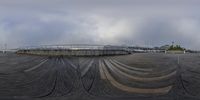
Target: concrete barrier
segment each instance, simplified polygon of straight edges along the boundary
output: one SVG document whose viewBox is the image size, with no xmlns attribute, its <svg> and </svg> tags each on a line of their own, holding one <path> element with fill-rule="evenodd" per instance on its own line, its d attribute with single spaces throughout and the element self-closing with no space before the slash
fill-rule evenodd
<svg viewBox="0 0 200 100">
<path fill-rule="evenodd" d="M 184 49 L 184 51 L 177 51 L 173 50 L 172 52 L 172 50 L 168 51 L 166 49 L 165 53 L 168 54 L 185 54 L 186 53 Z"/>
</svg>

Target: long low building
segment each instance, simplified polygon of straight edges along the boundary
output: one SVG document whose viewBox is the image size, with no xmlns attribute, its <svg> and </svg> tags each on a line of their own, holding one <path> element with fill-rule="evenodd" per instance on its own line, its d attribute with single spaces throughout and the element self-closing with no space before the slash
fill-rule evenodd
<svg viewBox="0 0 200 100">
<path fill-rule="evenodd" d="M 130 54 L 130 53 L 126 47 L 116 46 L 84 46 L 86 47 L 82 46 L 77 47 L 79 46 L 67 47 L 62 46 L 62 47 L 53 48 L 49 47 L 43 48 L 32 48 L 24 49 L 20 49 L 15 53 L 20 54 L 25 54 L 36 55 L 53 56 L 96 56 L 113 55 L 123 55 Z"/>
</svg>

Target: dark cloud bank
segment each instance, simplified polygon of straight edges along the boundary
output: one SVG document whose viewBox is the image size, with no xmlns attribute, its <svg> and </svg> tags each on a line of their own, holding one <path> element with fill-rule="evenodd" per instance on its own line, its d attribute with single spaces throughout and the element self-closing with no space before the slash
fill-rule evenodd
<svg viewBox="0 0 200 100">
<path fill-rule="evenodd" d="M 198 11 L 200 2 L 193 0 L 154 0 L 118 0 L 120 1 L 112 0 L 88 0 L 82 1 L 75 0 L 71 1 L 67 0 L 14 0 L 16 1 L 0 0 L 0 44 L 1 46 L 6 43 L 10 48 L 14 48 L 24 46 L 51 44 L 64 44 L 75 43 L 80 44 L 84 43 L 101 44 L 116 44 L 120 45 L 125 44 L 130 45 L 153 46 L 158 46 L 171 43 L 173 41 L 188 48 L 200 50 L 199 43 L 200 45 L 200 15 Z"/>
</svg>

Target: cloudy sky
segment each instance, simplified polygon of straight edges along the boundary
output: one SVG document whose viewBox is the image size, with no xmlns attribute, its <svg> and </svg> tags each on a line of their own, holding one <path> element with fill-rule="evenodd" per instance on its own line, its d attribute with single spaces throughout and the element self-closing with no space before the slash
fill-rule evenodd
<svg viewBox="0 0 200 100">
<path fill-rule="evenodd" d="M 173 41 L 178 44 L 191 49 L 200 50 L 200 15 L 199 11 L 200 7 L 200 0 L 70 0 L 4 0 L 0 0 L 0 46 L 2 49 L 4 44 L 7 44 L 9 48 L 14 48 L 26 46 L 44 45 L 51 44 L 87 44 L 85 43 L 94 44 L 136 45 L 143 46 L 160 46 L 165 44 L 169 44 Z"/>
</svg>

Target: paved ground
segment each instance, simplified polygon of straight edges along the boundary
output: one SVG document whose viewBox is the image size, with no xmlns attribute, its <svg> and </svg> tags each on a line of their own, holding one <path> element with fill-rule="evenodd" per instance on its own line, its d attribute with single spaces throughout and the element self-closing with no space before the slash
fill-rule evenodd
<svg viewBox="0 0 200 100">
<path fill-rule="evenodd" d="M 29 99 L 48 100 L 111 100 L 113 99 L 118 100 L 199 100 L 200 98 L 200 61 L 200 55 L 196 54 L 181 54 L 177 55 L 167 54 L 152 54 L 138 53 L 131 55 L 120 56 L 94 57 L 48 57 L 30 56 L 10 54 L 0 54 L 0 100 L 25 100 Z"/>
</svg>

